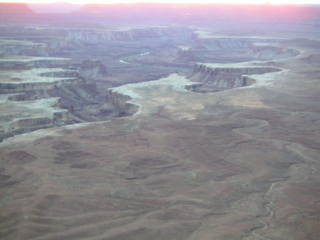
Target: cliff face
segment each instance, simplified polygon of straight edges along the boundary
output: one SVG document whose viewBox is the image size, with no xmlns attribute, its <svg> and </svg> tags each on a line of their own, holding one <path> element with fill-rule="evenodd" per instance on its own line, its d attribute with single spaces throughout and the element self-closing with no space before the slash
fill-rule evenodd
<svg viewBox="0 0 320 240">
<path fill-rule="evenodd" d="M 116 117 L 131 115 L 137 110 L 136 106 L 126 103 L 127 98 L 118 94 L 111 94 L 100 91 L 91 79 L 97 79 L 107 74 L 106 68 L 100 62 L 94 61 L 85 61 L 79 66 L 75 66 L 62 59 L 62 64 L 56 59 L 42 59 L 36 58 L 26 62 L 24 57 L 16 60 L 7 62 L 2 60 L 0 79 L 0 103 L 2 107 L 0 114 L 0 140 L 14 135 L 32 131 L 39 129 L 75 123 L 106 120 Z M 60 68 L 63 64 L 65 68 Z M 53 66 L 61 66 L 58 68 Z"/>
<path fill-rule="evenodd" d="M 296 56 L 300 53 L 296 50 L 278 46 L 276 45 L 283 40 L 275 38 L 266 39 L 262 39 L 258 37 L 236 38 L 238 37 L 233 38 L 225 36 L 212 36 L 209 32 L 201 31 L 195 31 L 197 37 L 195 46 L 182 54 L 181 58 L 188 56 L 196 56 L 195 60 L 198 62 L 226 63 L 255 61 L 273 61 L 279 59 L 285 59 Z"/>
<path fill-rule="evenodd" d="M 194 67 L 193 73 L 189 76 L 189 80 L 200 83 L 190 87 L 191 90 L 198 92 L 211 92 L 220 91 L 228 89 L 246 86 L 253 84 L 254 80 L 246 75 L 259 74 L 264 74 L 264 73 L 280 71 L 279 69 L 270 67 L 234 67 L 209 67 L 205 65 L 199 64 Z"/>
<path fill-rule="evenodd" d="M 89 80 L 93 79 L 96 80 L 103 78 L 108 75 L 108 72 L 106 66 L 101 63 L 100 61 L 96 60 L 86 60 L 82 62 L 78 68 L 79 70 L 79 75 L 83 78 Z"/>
<path fill-rule="evenodd" d="M 8 71 L 25 70 L 43 68 L 65 68 L 71 65 L 68 59 L 59 58 L 39 57 L 13 57 L 15 58 L 1 59 L 0 60 L 0 70 L 10 70 Z"/>
<path fill-rule="evenodd" d="M 159 39 L 168 38 L 172 39 L 177 38 L 188 38 L 192 37 L 192 33 L 189 29 L 185 28 L 173 27 L 155 27 L 151 28 L 142 28 L 123 30 L 111 30 L 113 31 L 108 30 L 104 31 L 102 30 L 98 31 L 93 29 L 70 29 L 66 32 L 65 32 L 67 39 L 77 42 L 90 43 L 97 43 L 107 41 L 138 41 L 144 39 L 155 39 L 153 38 Z"/>
<path fill-rule="evenodd" d="M 49 90 L 62 85 L 74 85 L 72 86 L 78 85 L 79 80 L 77 79 L 72 79 L 68 80 L 64 80 L 53 82 L 32 82 L 12 83 L 0 83 L 0 94 L 4 94 L 23 93 L 27 93 L 31 91 L 36 92 L 40 92 Z"/>
<path fill-rule="evenodd" d="M 48 56 L 48 54 L 46 51 L 46 46 L 43 44 L 33 44 L 28 42 L 24 42 L 24 45 L 22 41 L 0 41 L 0 55 L 10 55 L 15 56 L 19 55 L 40 56 Z"/>
<path fill-rule="evenodd" d="M 130 100 L 130 97 L 118 93 L 113 91 L 114 90 L 108 90 L 106 98 L 108 103 L 109 102 L 113 104 L 112 105 L 117 109 L 117 112 L 118 116 L 128 116 L 132 115 L 139 110 L 139 106 L 129 103 L 128 100 Z"/>
</svg>

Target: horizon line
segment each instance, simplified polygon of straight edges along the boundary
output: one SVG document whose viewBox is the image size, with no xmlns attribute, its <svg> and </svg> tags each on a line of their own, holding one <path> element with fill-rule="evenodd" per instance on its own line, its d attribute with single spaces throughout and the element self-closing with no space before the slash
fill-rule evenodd
<svg viewBox="0 0 320 240">
<path fill-rule="evenodd" d="M 134 5 L 138 4 L 171 5 L 238 5 L 271 6 L 309 6 L 311 5 L 320 6 L 320 2 L 318 3 L 313 2 L 307 3 L 300 2 L 290 3 L 273 2 L 269 1 L 261 2 L 256 1 L 254 2 L 242 2 L 244 3 L 236 2 L 228 2 L 224 1 L 208 2 L 198 2 L 194 1 L 190 2 L 186 2 L 176 1 L 177 2 L 170 1 L 170 2 L 162 0 L 156 1 L 150 1 L 146 0 L 138 1 L 140 0 L 134 1 L 130 1 L 126 0 L 122 1 L 102 2 L 98 1 L 80 2 L 75 2 L 77 3 L 66 1 L 55 1 L 39 2 L 34 0 L 20 1 L 0 0 L 0 4 L 19 4 L 46 5 L 55 4 L 78 5 Z"/>
</svg>

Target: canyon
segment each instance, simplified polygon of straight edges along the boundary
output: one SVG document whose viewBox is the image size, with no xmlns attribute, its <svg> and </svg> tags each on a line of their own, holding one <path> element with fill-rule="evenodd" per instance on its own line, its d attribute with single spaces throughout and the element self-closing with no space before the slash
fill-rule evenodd
<svg viewBox="0 0 320 240">
<path fill-rule="evenodd" d="M 88 5 L 71 13 L 40 13 L 48 9 L 31 7 L 21 4 L 0 4 L 0 154 L 0 239 L 9 240 L 171 240 L 317 240 L 320 233 L 320 191 L 319 187 L 320 121 L 319 95 L 320 39 L 318 7 L 288 7 L 286 16 L 282 16 L 283 8 L 276 6 L 200 6 L 142 5 L 104 6 Z M 279 23 L 275 25 L 274 15 Z"/>
<path fill-rule="evenodd" d="M 186 86 L 189 90 L 201 92 L 212 92 L 247 86 L 255 82 L 249 75 L 280 71 L 277 67 L 259 66 L 259 61 L 288 58 L 298 55 L 296 50 L 271 46 L 281 40 L 277 39 L 249 38 L 208 38 L 205 33 L 182 27 L 161 27 L 109 30 L 49 28 L 42 29 L 28 27 L 28 40 L 10 39 L 0 40 L 2 48 L 0 64 L 0 92 L 2 100 L 2 116 L 3 122 L 0 139 L 39 129 L 78 123 L 108 120 L 117 117 L 133 115 L 139 107 L 128 102 L 128 96 L 115 93 L 109 88 L 138 81 L 147 81 L 154 80 L 176 72 L 186 76 L 194 84 Z M 121 76 L 124 67 L 119 64 L 131 65 L 136 74 L 146 74 L 143 68 L 148 64 L 158 69 L 145 79 L 134 80 Z M 231 64 L 216 63 L 211 66 L 197 61 L 223 62 L 231 61 L 243 61 Z M 39 35 L 49 32 L 55 37 L 39 41 Z M 3 32 L 9 36 L 15 33 L 16 29 L 12 31 L 7 28 Z M 123 49 L 120 55 L 118 46 L 125 43 L 128 49 Z M 100 56 L 95 54 L 95 46 L 99 46 L 99 52 L 104 52 Z M 83 58 L 89 55 L 89 51 L 95 58 L 90 60 Z M 191 46 L 185 48 L 181 47 L 187 40 Z M 60 35 L 60 43 L 56 46 L 56 35 Z M 117 65 L 114 61 L 114 57 L 120 58 Z M 145 45 L 139 50 L 141 43 L 138 41 L 143 41 Z M 250 66 L 250 61 L 255 62 L 256 66 Z M 169 40 L 171 45 L 163 47 Z M 102 46 L 108 53 L 101 50 Z M 110 72 L 106 66 L 110 66 Z M 243 63 L 244 59 L 248 65 Z"/>
</svg>

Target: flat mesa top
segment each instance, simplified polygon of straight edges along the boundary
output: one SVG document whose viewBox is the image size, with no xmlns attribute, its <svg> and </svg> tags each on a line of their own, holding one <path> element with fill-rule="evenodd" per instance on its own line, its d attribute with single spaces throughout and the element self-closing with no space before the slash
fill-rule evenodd
<svg viewBox="0 0 320 240">
<path fill-rule="evenodd" d="M 54 82 L 66 80 L 72 80 L 76 78 L 68 77 L 64 77 L 46 76 L 46 74 L 50 74 L 65 72 L 75 72 L 72 70 L 67 70 L 60 68 L 34 68 L 34 69 L 18 71 L 0 71 L 0 83 L 12 83 L 17 84 L 24 83 L 29 82 L 27 83 L 36 82 Z"/>
<path fill-rule="evenodd" d="M 287 38 L 279 37 L 267 36 L 249 35 L 242 36 L 240 35 L 226 35 L 216 34 L 208 31 L 202 30 L 198 30 L 194 33 L 201 39 L 247 39 L 267 41 L 274 40 L 274 41 L 279 40 L 287 40 Z"/>
<path fill-rule="evenodd" d="M 25 46 L 41 46 L 45 44 L 39 43 L 37 43 L 29 41 L 13 40 L 1 39 L 0 37 L 0 46 L 18 46 L 16 45 Z"/>
<path fill-rule="evenodd" d="M 209 68 L 263 68 L 268 67 L 270 66 L 264 65 L 256 65 L 259 64 L 265 64 L 265 62 L 261 61 L 262 62 L 256 61 L 252 62 L 248 62 L 234 63 L 200 63 L 200 62 L 196 64 L 200 65 L 203 65 Z"/>
<path fill-rule="evenodd" d="M 196 83 L 191 81 L 190 80 L 183 76 L 176 74 L 172 74 L 167 77 L 152 81 L 136 83 L 127 84 L 119 87 L 113 88 L 112 90 L 120 94 L 126 95 L 134 99 L 141 98 L 141 96 L 137 93 L 134 91 L 137 89 L 165 85 L 170 86 L 174 89 L 178 91 L 185 91 L 185 86 L 192 85 Z"/>
<path fill-rule="evenodd" d="M 70 60 L 69 58 L 65 58 L 47 57 L 36 57 L 18 56 L 9 56 L 11 57 L 0 58 L 0 63 L 11 62 L 15 62 L 19 63 L 19 62 L 23 63 L 28 62 L 45 61 L 65 61 Z"/>
</svg>

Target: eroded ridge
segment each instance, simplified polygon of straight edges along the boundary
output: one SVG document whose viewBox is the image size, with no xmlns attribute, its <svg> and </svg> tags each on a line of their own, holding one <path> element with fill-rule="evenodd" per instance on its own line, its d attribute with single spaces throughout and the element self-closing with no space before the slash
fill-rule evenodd
<svg viewBox="0 0 320 240">
<path fill-rule="evenodd" d="M 260 60 L 281 59 L 296 55 L 295 50 L 261 44 L 277 44 L 279 39 L 266 40 L 259 38 L 213 37 L 203 38 L 201 34 L 197 36 L 192 29 L 186 28 L 165 27 L 109 30 L 104 31 L 83 29 L 75 29 L 68 31 L 64 28 L 53 28 L 49 31 L 63 33 L 65 40 L 61 46 L 56 46 L 50 38 L 40 42 L 30 41 L 37 36 L 37 28 L 30 27 L 30 40 L 26 41 L 16 40 L 0 40 L 3 56 L 0 60 L 0 90 L 4 115 L 2 118 L 1 139 L 18 134 L 44 128 L 76 123 L 97 121 L 132 115 L 138 111 L 138 106 L 131 104 L 128 97 L 116 93 L 109 87 L 122 85 L 121 82 L 154 82 L 177 73 L 181 76 L 188 76 L 189 80 L 196 83 L 192 85 L 187 84 L 185 88 L 198 92 L 212 92 L 247 86 L 255 82 L 254 74 L 256 75 L 279 71 L 279 69 L 271 66 L 264 66 L 260 63 L 245 63 L 211 64 L 205 63 L 197 64 L 196 60 L 226 61 L 225 57 L 243 56 L 243 60 Z M 82 56 L 88 54 L 89 48 L 85 45 L 100 44 L 106 49 L 113 49 L 120 38 L 134 48 L 127 50 L 130 55 L 121 57 L 116 63 L 108 60 L 112 70 L 108 69 L 104 64 L 105 60 L 85 60 Z M 147 41 L 149 46 L 137 51 L 135 43 L 138 39 Z M 67 54 L 64 49 L 73 49 L 69 54 L 71 58 L 55 57 L 49 57 L 50 53 L 58 56 Z M 125 72 L 139 74 L 139 80 L 128 78 Z M 144 64 L 148 65 L 155 73 L 145 75 Z M 172 41 L 172 46 L 162 46 L 163 41 Z M 75 49 L 70 46 L 81 44 L 80 48 Z M 104 45 L 103 38 L 111 42 Z M 196 66 L 190 75 L 192 65 Z M 30 53 L 37 56 L 25 56 Z M 73 59 L 80 56 L 80 61 Z M 154 70 L 155 64 L 160 69 Z M 90 31 L 96 33 L 89 36 Z M 110 52 L 113 59 L 115 53 Z M 4 34 L 11 32 L 7 29 Z M 257 54 L 252 55 L 251 50 Z M 186 45 L 180 44 L 187 41 Z M 12 109 L 16 110 L 8 114 Z M 157 40 L 159 36 L 163 37 Z"/>
<path fill-rule="evenodd" d="M 256 66 L 241 64 L 197 64 L 194 68 L 193 72 L 188 78 L 192 81 L 200 83 L 192 86 L 188 88 L 196 92 L 213 92 L 242 87 L 248 86 L 253 84 L 257 81 L 249 75 L 256 75 L 282 71 L 281 69 L 273 67 L 263 66 Z"/>
<path fill-rule="evenodd" d="M 95 79 L 98 75 L 108 74 L 99 61 L 85 61 L 80 65 L 73 65 L 69 59 L 42 57 L 33 57 L 19 56 L 21 57 L 2 58 L 0 62 L 0 96 L 1 116 L 0 120 L 1 124 L 0 137 L 1 140 L 11 136 L 40 129 L 77 123 L 105 120 L 119 116 L 123 116 L 130 115 L 136 111 L 135 106 L 126 103 L 126 98 L 121 96 L 111 95 L 99 90 L 94 82 L 90 82 L 88 75 Z"/>
</svg>

